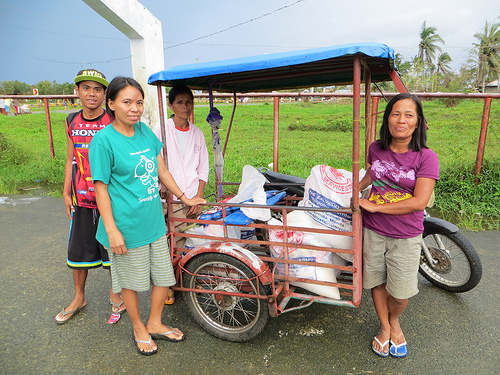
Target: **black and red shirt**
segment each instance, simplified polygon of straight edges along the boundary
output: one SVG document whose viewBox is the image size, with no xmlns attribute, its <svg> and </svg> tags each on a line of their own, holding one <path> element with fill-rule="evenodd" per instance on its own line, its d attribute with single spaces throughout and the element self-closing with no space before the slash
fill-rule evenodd
<svg viewBox="0 0 500 375">
<path fill-rule="evenodd" d="M 83 118 L 82 109 L 80 111 L 69 115 L 66 120 L 68 125 L 68 134 L 74 145 L 74 149 L 72 171 L 72 198 L 74 206 L 93 208 L 97 208 L 94 186 L 91 175 L 88 154 L 89 145 L 96 132 L 102 129 L 111 123 L 109 115 L 104 111 L 99 117 L 90 120 Z"/>
</svg>

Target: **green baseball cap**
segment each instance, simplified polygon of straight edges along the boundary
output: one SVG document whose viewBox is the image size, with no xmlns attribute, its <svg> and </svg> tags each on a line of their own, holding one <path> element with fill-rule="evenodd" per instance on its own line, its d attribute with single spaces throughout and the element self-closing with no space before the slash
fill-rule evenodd
<svg viewBox="0 0 500 375">
<path fill-rule="evenodd" d="M 94 69 L 86 69 L 78 72 L 78 73 L 74 80 L 75 84 L 79 82 L 86 81 L 92 81 L 97 82 L 101 84 L 106 88 L 109 86 L 109 83 L 104 75 L 98 71 Z"/>
</svg>

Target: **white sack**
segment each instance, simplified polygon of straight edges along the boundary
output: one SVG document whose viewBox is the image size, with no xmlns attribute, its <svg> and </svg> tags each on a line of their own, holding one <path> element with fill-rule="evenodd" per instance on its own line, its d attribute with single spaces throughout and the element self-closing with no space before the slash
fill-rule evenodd
<svg viewBox="0 0 500 375">
<path fill-rule="evenodd" d="M 297 277 L 330 282 L 336 282 L 336 276 L 342 271 L 338 270 L 320 267 L 297 265 L 289 265 L 289 275 L 293 277 Z M 297 248 L 298 249 L 290 249 L 289 259 L 339 265 L 347 265 L 346 261 L 334 253 L 321 251 Z M 310 233 L 299 231 L 288 231 L 288 243 L 309 245 L 327 247 L 332 247 L 329 243 L 330 237 L 346 237 L 344 236 L 335 236 Z M 297 282 L 291 282 L 291 284 L 329 298 L 340 299 L 339 291 L 337 287 L 319 285 Z M 293 211 L 287 215 L 288 226 L 292 226 L 310 228 L 318 225 L 305 212 L 297 211 Z M 283 242 L 284 230 L 269 230 L 269 237 L 272 242 Z M 271 255 L 277 258 L 281 257 L 284 247 L 280 246 L 270 246 Z M 277 269 L 278 274 L 284 275 L 285 264 L 278 264 Z M 272 218 L 267 224 L 274 225 L 282 225 L 281 221 Z M 352 246 L 352 240 L 348 237 L 348 239 L 344 246 Z M 336 240 L 344 240 L 344 238 L 339 238 Z"/>
<path fill-rule="evenodd" d="M 185 233 L 190 234 L 204 235 L 208 236 L 217 237 L 224 237 L 223 225 L 210 224 L 205 226 L 196 226 L 186 231 Z M 242 226 L 231 226 L 227 225 L 227 233 L 229 238 L 238 239 L 255 239 L 255 228 L 248 227 Z M 195 238 L 187 238 L 186 236 L 185 248 L 192 249 L 199 246 L 211 241 L 209 239 Z M 245 244 L 240 244 L 240 246 L 245 246 Z"/>
<path fill-rule="evenodd" d="M 349 208 L 352 195 L 352 173 L 342 169 L 337 169 L 324 165 L 319 165 L 312 168 L 310 176 L 306 179 L 304 198 L 299 206 L 322 208 Z M 340 231 L 352 231 L 352 215 L 347 213 L 315 212 L 307 212 L 317 223 L 333 230 Z M 361 169 L 359 179 L 361 180 L 365 173 L 365 169 Z"/>
</svg>

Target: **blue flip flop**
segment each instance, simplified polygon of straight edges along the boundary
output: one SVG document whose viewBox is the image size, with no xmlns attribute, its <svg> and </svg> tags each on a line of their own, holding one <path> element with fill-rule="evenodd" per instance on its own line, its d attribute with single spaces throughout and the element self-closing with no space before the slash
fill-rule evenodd
<svg viewBox="0 0 500 375">
<path fill-rule="evenodd" d="M 391 345 L 389 351 L 390 355 L 394 357 L 401 358 L 406 357 L 408 353 L 407 343 L 406 341 L 400 344 L 395 344 L 392 340 L 390 341 Z"/>
<path fill-rule="evenodd" d="M 390 340 L 385 341 L 387 342 L 381 343 L 377 337 L 374 337 L 374 340 L 382 347 L 382 351 L 377 350 L 373 344 L 372 345 L 372 349 L 374 353 L 381 357 L 383 357 L 385 358 L 389 356 L 389 352 L 384 352 L 383 350 L 386 345 L 388 345 Z"/>
</svg>

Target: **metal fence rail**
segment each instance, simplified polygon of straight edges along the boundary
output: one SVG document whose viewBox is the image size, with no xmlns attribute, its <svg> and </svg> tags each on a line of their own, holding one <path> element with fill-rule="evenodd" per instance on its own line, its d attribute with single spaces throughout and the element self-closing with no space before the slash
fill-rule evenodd
<svg viewBox="0 0 500 375">
<path fill-rule="evenodd" d="M 412 93 L 421 98 L 445 98 L 468 99 L 484 99 L 483 115 L 482 115 L 475 167 L 475 174 L 478 175 L 481 171 L 484 155 L 487 132 L 489 122 L 492 99 L 500 99 L 500 93 Z M 242 94 L 214 93 L 213 96 L 217 98 L 225 98 L 227 101 L 232 100 L 235 108 L 239 99 L 246 98 L 269 98 L 273 100 L 274 104 L 274 120 L 276 129 L 279 121 L 279 98 L 309 98 L 313 97 L 322 98 L 352 98 L 353 94 L 348 92 L 342 93 L 328 93 L 324 92 L 320 93 L 290 92 L 273 92 L 271 93 L 248 93 Z M 366 126 L 365 143 L 365 150 L 375 140 L 376 132 L 377 117 L 381 112 L 378 111 L 378 105 L 380 98 L 391 98 L 399 93 L 371 93 L 371 103 L 365 106 L 365 122 Z M 49 99 L 78 99 L 77 95 L 0 95 L 0 98 L 42 100 L 44 104 L 44 110 L 46 117 L 50 154 L 52 158 L 55 158 L 50 113 Z M 203 99 L 209 97 L 208 93 L 194 94 L 195 98 Z M 273 155 L 276 159 L 278 155 Z M 275 166 L 279 165 L 276 161 Z"/>
</svg>

